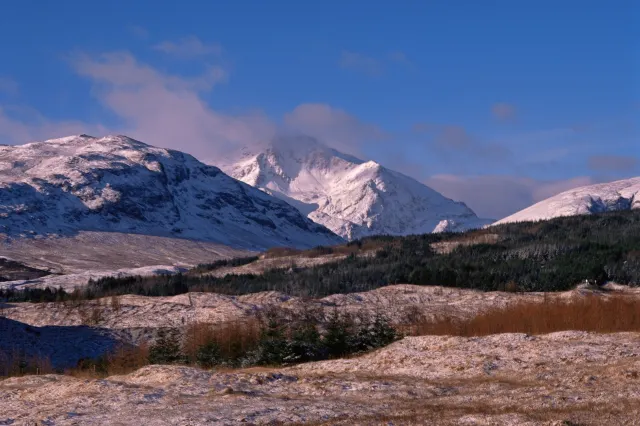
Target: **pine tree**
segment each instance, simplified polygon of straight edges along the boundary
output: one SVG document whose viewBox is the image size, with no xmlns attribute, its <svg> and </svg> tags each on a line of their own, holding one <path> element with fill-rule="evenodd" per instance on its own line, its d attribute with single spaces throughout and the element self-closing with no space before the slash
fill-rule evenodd
<svg viewBox="0 0 640 426">
<path fill-rule="evenodd" d="M 196 361 L 199 366 L 206 368 L 210 368 L 221 363 L 222 357 L 219 345 L 215 342 L 211 341 L 204 345 L 199 348 L 196 354 Z"/>
<path fill-rule="evenodd" d="M 157 338 L 155 344 L 149 348 L 149 362 L 152 364 L 174 364 L 186 362 L 185 356 L 182 353 L 179 339 L 176 331 L 174 330 L 170 331 L 160 330 Z"/>
<path fill-rule="evenodd" d="M 268 312 L 265 325 L 261 331 L 260 338 L 255 361 L 257 364 L 268 365 L 277 365 L 282 364 L 284 360 L 289 355 L 289 349 L 284 326 L 274 313 Z"/>
<path fill-rule="evenodd" d="M 332 358 L 338 358 L 346 355 L 349 351 L 352 339 L 351 335 L 353 324 L 351 318 L 346 315 L 341 316 L 335 309 L 327 323 L 326 330 L 323 341 L 328 353 L 328 356 Z"/>
</svg>

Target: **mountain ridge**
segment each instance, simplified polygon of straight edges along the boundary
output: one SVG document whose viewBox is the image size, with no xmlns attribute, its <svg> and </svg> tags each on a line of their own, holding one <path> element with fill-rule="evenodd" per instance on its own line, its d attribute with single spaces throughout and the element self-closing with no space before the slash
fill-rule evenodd
<svg viewBox="0 0 640 426">
<path fill-rule="evenodd" d="M 47 236 L 71 236 L 83 231 L 110 231 L 213 242 L 244 249 L 263 249 L 275 246 L 307 247 L 337 243 L 343 241 L 325 228 L 310 221 L 289 205 L 226 175 L 219 168 L 202 163 L 190 155 L 179 151 L 158 148 L 122 135 L 98 138 L 86 135 L 77 135 L 20 145 L 0 147 L 0 233 L 12 238 L 33 238 Z"/>
<path fill-rule="evenodd" d="M 270 144 L 253 150 L 245 148 L 239 157 L 219 165 L 223 170 L 233 177 L 289 202 L 315 222 L 323 225 L 342 237 L 350 240 L 378 234 L 403 235 L 449 231 L 458 231 L 483 226 L 493 221 L 479 218 L 463 203 L 448 199 L 431 188 L 403 174 L 387 168 L 374 161 L 365 161 L 326 146 L 311 137 L 299 136 L 287 138 L 276 138 Z"/>
<path fill-rule="evenodd" d="M 547 220 L 556 217 L 599 213 L 603 212 L 640 209 L 640 176 L 611 182 L 584 186 L 569 190 L 548 198 L 498 221 L 494 225 L 516 222 Z"/>
</svg>

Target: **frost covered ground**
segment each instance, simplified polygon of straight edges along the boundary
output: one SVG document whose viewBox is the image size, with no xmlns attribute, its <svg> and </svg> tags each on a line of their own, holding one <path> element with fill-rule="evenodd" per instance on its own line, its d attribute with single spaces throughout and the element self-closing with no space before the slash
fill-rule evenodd
<svg viewBox="0 0 640 426">
<path fill-rule="evenodd" d="M 12 378 L 0 381 L 0 424 L 102 425 L 106 424 L 135 425 L 268 424 L 316 424 L 367 425 L 371 424 L 558 425 L 639 425 L 640 411 L 640 333 L 600 334 L 570 331 L 538 336 L 505 334 L 474 338 L 442 336 L 407 337 L 387 347 L 361 357 L 304 364 L 287 368 L 208 371 L 176 366 L 150 366 L 124 376 L 115 376 L 100 380 L 53 375 Z M 571 298 L 594 293 L 586 288 L 546 296 L 541 293 L 517 294 L 399 285 L 362 293 L 335 295 L 315 300 L 303 300 L 272 291 L 236 297 L 209 293 L 194 293 L 170 297 L 121 296 L 115 306 L 110 298 L 78 305 L 17 303 L 1 305 L 0 346 L 26 345 L 32 353 L 52 353 L 55 362 L 73 362 L 113 346 L 119 340 L 138 342 L 148 338 L 160 327 L 180 327 L 193 322 L 219 323 L 245 318 L 270 305 L 295 311 L 304 306 L 322 311 L 383 312 L 399 323 L 408 315 L 469 317 L 485 310 L 524 300 L 543 300 L 550 297 Z M 602 298 L 617 292 L 640 298 L 640 290 L 609 284 Z M 97 311 L 95 327 L 81 325 Z"/>
<path fill-rule="evenodd" d="M 145 276 L 182 273 L 188 271 L 190 265 L 159 265 L 155 266 L 148 266 L 136 268 L 127 268 L 115 270 L 90 270 L 77 273 L 62 275 L 48 275 L 29 279 L 0 282 L 0 289 L 14 289 L 18 290 L 26 288 L 60 288 L 70 292 L 77 288 L 86 286 L 90 280 L 94 280 L 105 277 Z"/>
<path fill-rule="evenodd" d="M 550 425 L 586 424 L 591 425 L 637 424 L 640 414 L 640 333 L 622 333 L 602 335 L 579 332 L 563 332 L 536 337 L 519 334 L 507 334 L 476 338 L 444 337 L 410 337 L 364 357 L 306 364 L 290 368 L 214 372 L 175 366 L 149 366 L 128 375 L 99 380 L 50 375 L 7 379 L 0 382 L 0 424 L 101 425 L 178 425 L 293 424 L 297 423 L 359 425 L 379 424 Z"/>
<path fill-rule="evenodd" d="M 251 256 L 253 252 L 242 251 L 202 242 L 151 237 L 153 239 L 144 248 L 140 248 L 143 252 L 142 258 L 137 255 L 137 250 L 131 247 L 131 252 L 126 255 L 113 253 L 120 246 L 120 242 L 112 241 L 102 252 L 91 255 L 91 260 L 87 260 L 87 252 L 85 251 L 77 257 L 63 260 L 64 264 L 58 264 L 54 270 L 68 271 L 63 274 L 43 274 L 43 269 L 28 279 L 14 279 L 10 281 L 0 281 L 0 288 L 62 288 L 68 291 L 87 285 L 89 280 L 109 276 L 146 276 L 150 275 L 183 273 L 200 263 L 209 263 L 222 258 Z M 202 274 L 221 277 L 230 274 L 261 274 L 271 269 L 285 269 L 293 267 L 309 267 L 342 260 L 347 254 L 333 254 L 317 256 L 308 256 L 298 254 L 271 258 L 262 256 L 257 260 L 245 265 L 232 267 L 222 267 Z M 51 262 L 44 264 L 33 257 L 20 256 L 32 265 L 38 265 L 42 268 L 51 268 Z M 149 236 L 116 236 L 128 240 L 132 238 L 144 240 Z M 66 249 L 50 247 L 51 251 L 59 253 L 68 253 Z M 370 256 L 376 253 L 372 250 L 359 254 L 359 256 Z M 198 246 L 204 246 L 209 250 L 197 251 Z M 78 268 L 84 264 L 86 269 Z M 20 244 L 27 244 L 25 240 Z M 132 265 L 146 265 L 134 267 Z M 55 245 L 60 245 L 59 240 Z M 68 245 L 72 245 L 70 240 Z"/>
<path fill-rule="evenodd" d="M 0 252 L 2 256 L 36 268 L 47 270 L 59 274 L 76 274 L 88 271 L 110 271 L 143 267 L 153 265 L 187 265 L 194 266 L 199 263 L 209 262 L 223 258 L 247 256 L 250 252 L 235 249 L 211 242 L 147 235 L 109 232 L 82 231 L 73 236 L 65 237 L 9 238 L 0 233 Z"/>
<path fill-rule="evenodd" d="M 108 298 L 76 304 L 72 303 L 0 303 L 0 316 L 24 326 L 41 327 L 51 331 L 63 331 L 67 333 L 79 333 L 82 340 L 83 326 L 90 325 L 92 330 L 101 335 L 107 335 L 127 343 L 138 344 L 152 339 L 160 328 L 182 329 L 190 324 L 197 323 L 218 324 L 246 320 L 269 306 L 294 313 L 305 309 L 321 317 L 331 315 L 335 310 L 355 314 L 369 314 L 382 313 L 395 324 L 406 324 L 422 318 L 446 317 L 451 318 L 469 318 L 481 312 L 527 300 L 540 302 L 554 298 L 568 299 L 594 293 L 590 290 L 582 289 L 548 295 L 541 293 L 516 294 L 499 292 L 482 293 L 478 291 L 408 285 L 395 285 L 361 293 L 331 295 L 325 298 L 305 300 L 276 292 L 263 292 L 240 296 L 233 296 L 210 293 L 192 293 L 169 297 L 150 297 L 130 295 L 118 297 L 115 306 L 113 299 Z M 0 345 L 9 350 L 22 342 L 31 342 L 28 331 L 19 328 L 9 334 L 0 328 Z M 43 354 L 58 352 L 66 348 L 69 360 L 74 361 L 85 356 L 84 352 L 67 346 L 65 338 L 51 339 L 61 345 L 62 349 L 51 348 Z M 632 297 L 640 297 L 640 289 L 636 289 L 608 284 L 609 293 L 599 293 L 601 297 L 607 297 L 611 294 L 625 293 Z M 37 346 L 27 347 L 26 352 L 43 353 Z"/>
<path fill-rule="evenodd" d="M 484 292 L 431 286 L 393 285 L 366 292 L 345 294 L 337 294 L 318 299 L 303 299 L 276 292 L 262 292 L 239 296 L 224 295 L 215 293 L 191 293 L 168 297 L 151 297 L 132 295 L 118 296 L 117 308 L 113 306 L 112 298 L 107 298 L 84 302 L 80 308 L 65 303 L 5 303 L 2 313 L 5 317 L 34 326 L 70 326 L 83 324 L 85 312 L 99 309 L 100 315 L 99 328 L 120 329 L 178 327 L 194 322 L 218 323 L 243 319 L 268 306 L 297 311 L 304 309 L 318 309 L 328 314 L 334 310 L 353 313 L 366 312 L 372 313 L 380 312 L 395 322 L 401 322 L 409 315 L 423 315 L 429 317 L 446 315 L 451 318 L 468 318 L 480 312 L 524 300 L 542 301 L 546 298 L 563 298 L 578 297 L 582 294 L 591 294 L 592 290 L 580 289 L 552 294 L 536 293 L 517 294 L 501 292 Z M 640 290 L 609 284 L 609 289 L 640 297 Z"/>
</svg>

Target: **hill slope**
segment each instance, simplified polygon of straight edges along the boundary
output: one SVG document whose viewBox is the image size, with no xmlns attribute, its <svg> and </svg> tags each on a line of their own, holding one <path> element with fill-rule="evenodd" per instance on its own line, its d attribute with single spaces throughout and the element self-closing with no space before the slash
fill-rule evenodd
<svg viewBox="0 0 640 426">
<path fill-rule="evenodd" d="M 16 146 L 0 146 L 0 233 L 12 240 L 17 238 L 72 237 L 84 231 L 93 231 L 158 236 L 212 242 L 243 249 L 262 249 L 274 246 L 308 247 L 341 242 L 340 238 L 324 228 L 303 217 L 298 211 L 287 204 L 226 175 L 218 168 L 201 163 L 192 156 L 176 151 L 156 148 L 123 136 L 110 136 L 99 138 L 81 135 Z"/>
<path fill-rule="evenodd" d="M 567 191 L 542 201 L 495 223 L 499 224 L 515 222 L 547 220 L 556 217 L 600 213 L 610 211 L 616 211 L 640 209 L 640 177 L 622 180 L 609 183 L 586 186 Z"/>
<path fill-rule="evenodd" d="M 372 161 L 366 162 L 327 147 L 312 138 L 306 137 L 276 139 L 266 147 L 256 152 L 246 150 L 241 157 L 219 166 L 233 177 L 289 202 L 314 221 L 325 226 L 344 238 L 353 239 L 379 234 L 404 235 L 448 231 L 459 231 L 484 225 L 492 221 L 480 219 L 463 203 L 446 198 L 434 190 L 405 175 L 388 169 Z"/>
<path fill-rule="evenodd" d="M 321 297 L 334 293 L 362 292 L 391 284 L 402 283 L 478 289 L 485 291 L 508 290 L 537 291 L 561 291 L 570 289 L 588 279 L 600 284 L 610 281 L 633 286 L 640 286 L 640 210 L 557 218 L 547 222 L 509 224 L 457 234 L 445 233 L 398 237 L 372 237 L 331 249 L 337 253 L 351 249 L 352 256 L 334 257 L 331 262 L 304 263 L 302 257 L 284 262 L 279 269 L 251 269 L 251 264 L 228 271 L 230 275 L 220 276 L 211 270 L 203 274 L 189 273 L 179 276 L 155 276 L 100 279 L 87 287 L 89 297 L 105 297 L 114 294 L 133 294 L 167 296 L 193 291 L 200 291 L 239 295 L 264 291 L 280 291 L 292 296 Z M 10 301 L 41 300 L 41 291 L 6 294 Z"/>
</svg>

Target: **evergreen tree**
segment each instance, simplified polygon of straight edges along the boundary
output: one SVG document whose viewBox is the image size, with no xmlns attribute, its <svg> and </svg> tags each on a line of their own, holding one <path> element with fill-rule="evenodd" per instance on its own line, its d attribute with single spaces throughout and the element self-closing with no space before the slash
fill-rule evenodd
<svg viewBox="0 0 640 426">
<path fill-rule="evenodd" d="M 207 343 L 199 348 L 196 354 L 196 361 L 198 365 L 204 368 L 210 368 L 221 363 L 222 361 L 222 357 L 219 345 L 215 342 L 212 341 Z"/>
<path fill-rule="evenodd" d="M 328 356 L 332 358 L 338 358 L 344 356 L 349 352 L 352 341 L 352 334 L 353 323 L 350 316 L 349 318 L 345 315 L 340 315 L 337 310 L 334 310 L 327 323 L 326 330 L 323 341 L 325 348 L 326 346 Z"/>
<path fill-rule="evenodd" d="M 259 343 L 255 356 L 255 363 L 263 365 L 277 365 L 282 364 L 285 358 L 290 355 L 288 342 L 286 338 L 285 329 L 283 322 L 279 320 L 274 312 L 268 312 L 266 315 L 266 323 L 261 330 Z"/>
<path fill-rule="evenodd" d="M 321 340 L 320 334 L 311 318 L 306 318 L 301 323 L 294 325 L 291 331 L 291 338 L 287 345 L 286 355 L 283 360 L 284 363 L 298 363 L 318 360 L 326 358 L 326 350 Z"/>
<path fill-rule="evenodd" d="M 182 354 L 180 342 L 176 330 L 169 331 L 161 329 L 155 342 L 149 349 L 149 362 L 152 364 L 170 364 L 185 363 L 187 358 Z"/>
</svg>

